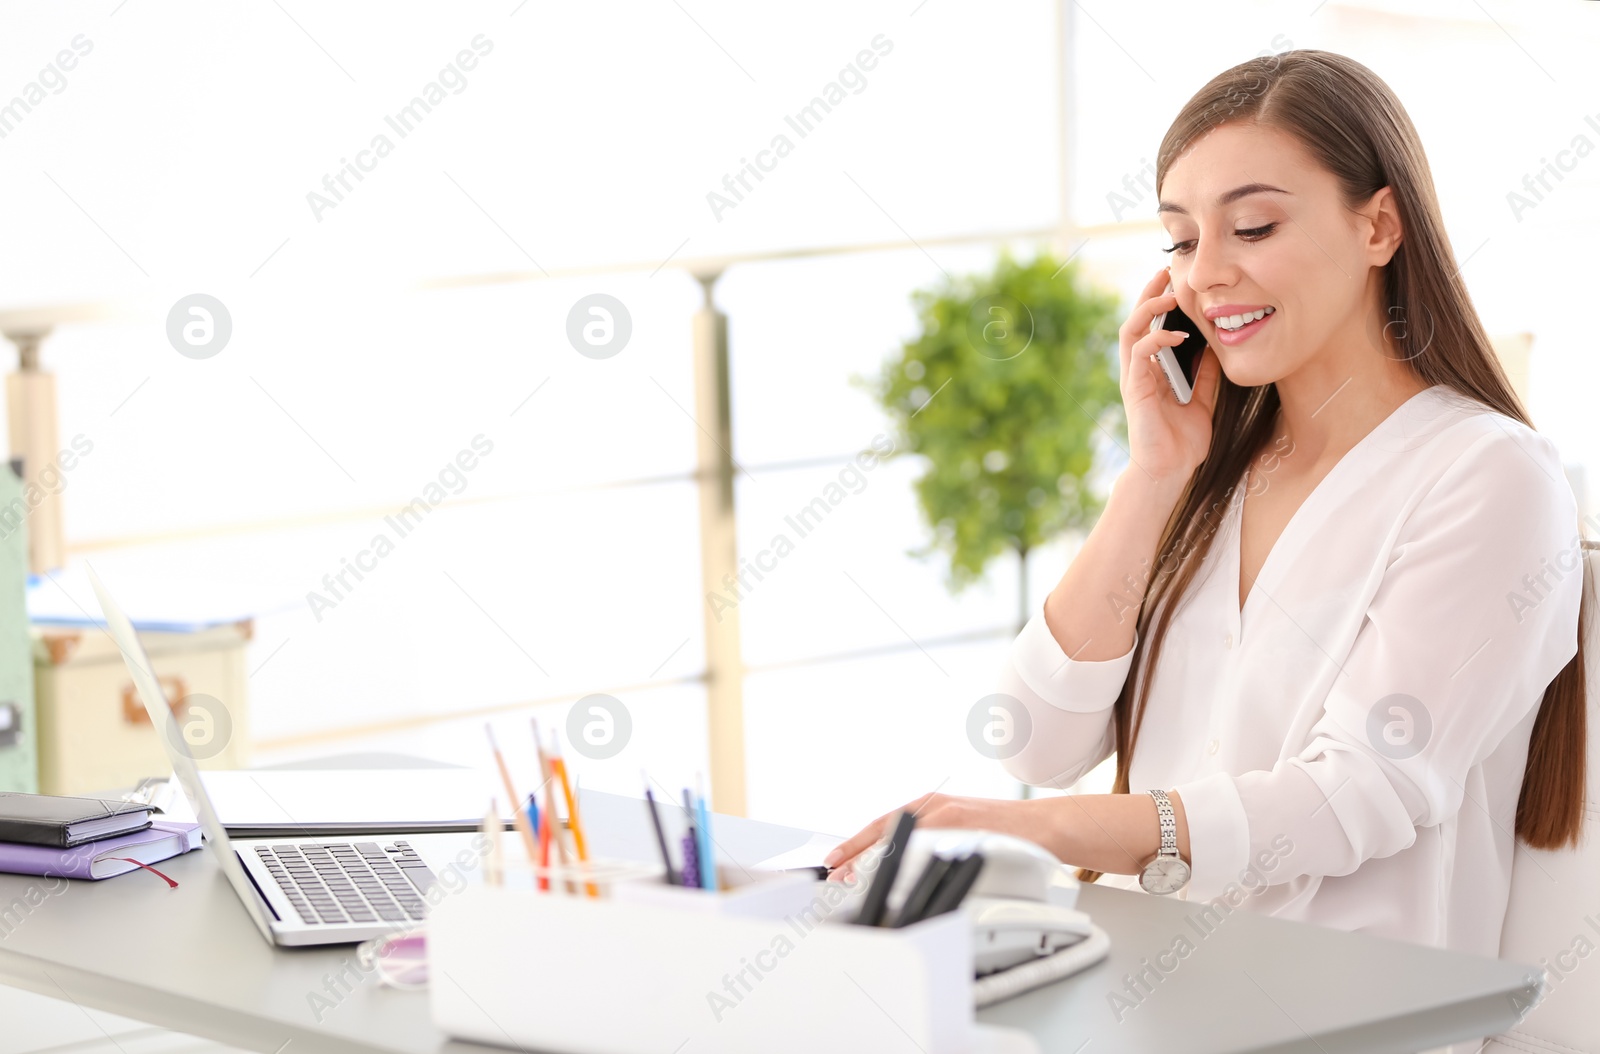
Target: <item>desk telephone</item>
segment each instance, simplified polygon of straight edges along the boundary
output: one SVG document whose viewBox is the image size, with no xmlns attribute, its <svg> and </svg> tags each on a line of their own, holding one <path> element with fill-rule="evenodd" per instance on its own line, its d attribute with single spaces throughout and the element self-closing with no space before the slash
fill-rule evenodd
<svg viewBox="0 0 1600 1054">
<path fill-rule="evenodd" d="M 889 908 L 899 912 L 930 858 L 982 853 L 984 866 L 960 908 L 972 922 L 976 1006 L 985 1006 L 1077 972 L 1104 958 L 1109 950 L 1109 936 L 1076 907 L 1080 884 L 1070 868 L 1040 846 L 1024 839 L 991 831 L 954 829 L 918 829 L 913 831 L 888 896 Z M 881 843 L 864 851 L 856 867 L 875 870 L 889 843 Z"/>
</svg>

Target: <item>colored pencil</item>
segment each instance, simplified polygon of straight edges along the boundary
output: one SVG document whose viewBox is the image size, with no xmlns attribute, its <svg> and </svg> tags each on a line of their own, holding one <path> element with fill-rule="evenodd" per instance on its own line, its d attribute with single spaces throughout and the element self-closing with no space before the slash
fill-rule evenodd
<svg viewBox="0 0 1600 1054">
<path fill-rule="evenodd" d="M 491 725 L 486 723 L 485 727 L 493 755 L 504 785 L 513 814 L 513 825 L 522 838 L 529 863 L 537 858 L 537 845 L 526 814 L 517 804 L 522 799 L 516 792 L 509 770 L 496 742 Z"/>
<path fill-rule="evenodd" d="M 566 805 L 577 857 L 580 864 L 588 861 L 587 850 L 577 803 L 560 749 L 559 735 L 555 734 L 554 746 L 550 759 L 551 768 L 561 784 L 563 795 Z M 598 897 L 598 890 L 593 883 L 585 883 L 585 889 L 590 897 Z"/>
<path fill-rule="evenodd" d="M 545 795 L 544 811 L 550 818 L 549 828 L 545 834 L 546 844 L 541 850 L 543 866 L 549 867 L 548 841 L 554 841 L 558 862 L 564 866 L 570 863 L 566 841 L 556 813 L 556 787 L 553 773 L 536 718 L 530 718 L 530 722 Z M 564 884 L 568 893 L 576 893 L 576 887 L 570 880 Z M 540 889 L 548 889 L 547 878 Z"/>
<path fill-rule="evenodd" d="M 491 797 L 488 808 L 480 828 L 488 843 L 485 861 L 485 885 L 498 886 L 503 885 L 503 864 L 500 840 L 503 829 L 503 823 L 496 814 L 495 802 Z"/>
<path fill-rule="evenodd" d="M 697 777 L 696 811 L 700 856 L 700 876 L 702 888 L 715 891 L 718 887 L 710 814 L 703 793 L 700 793 L 700 784 Z"/>
</svg>

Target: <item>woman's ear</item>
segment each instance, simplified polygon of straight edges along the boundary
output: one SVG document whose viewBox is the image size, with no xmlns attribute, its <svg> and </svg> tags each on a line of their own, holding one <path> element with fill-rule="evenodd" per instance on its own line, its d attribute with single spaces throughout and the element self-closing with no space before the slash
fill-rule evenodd
<svg viewBox="0 0 1600 1054">
<path fill-rule="evenodd" d="M 1387 265 L 1403 241 L 1403 229 L 1392 187 L 1386 186 L 1376 191 L 1358 211 L 1369 221 L 1370 231 L 1366 247 L 1370 264 L 1377 266 Z"/>
</svg>

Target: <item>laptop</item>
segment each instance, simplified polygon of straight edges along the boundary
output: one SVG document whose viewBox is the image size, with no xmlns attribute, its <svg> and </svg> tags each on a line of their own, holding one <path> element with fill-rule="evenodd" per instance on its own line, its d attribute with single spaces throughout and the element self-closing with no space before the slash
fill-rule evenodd
<svg viewBox="0 0 1600 1054">
<path fill-rule="evenodd" d="M 204 841 L 264 938 L 277 946 L 300 946 L 357 942 L 415 927 L 425 918 L 430 901 L 481 877 L 478 867 L 487 848 L 478 834 L 416 834 L 401 838 L 387 830 L 381 839 L 315 837 L 231 838 L 221 824 L 147 655 L 129 621 L 92 570 L 88 572 L 110 632 L 121 651 L 134 684 L 204 834 Z"/>
</svg>

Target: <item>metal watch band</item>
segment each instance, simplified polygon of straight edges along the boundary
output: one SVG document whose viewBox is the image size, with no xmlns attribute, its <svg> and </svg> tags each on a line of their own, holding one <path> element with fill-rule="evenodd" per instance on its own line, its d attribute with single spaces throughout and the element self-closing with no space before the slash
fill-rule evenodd
<svg viewBox="0 0 1600 1054">
<path fill-rule="evenodd" d="M 1147 792 L 1154 798 L 1157 806 L 1161 837 L 1161 843 L 1159 855 L 1170 856 L 1178 855 L 1175 814 L 1167 794 L 1164 790 L 1151 790 Z"/>
</svg>

